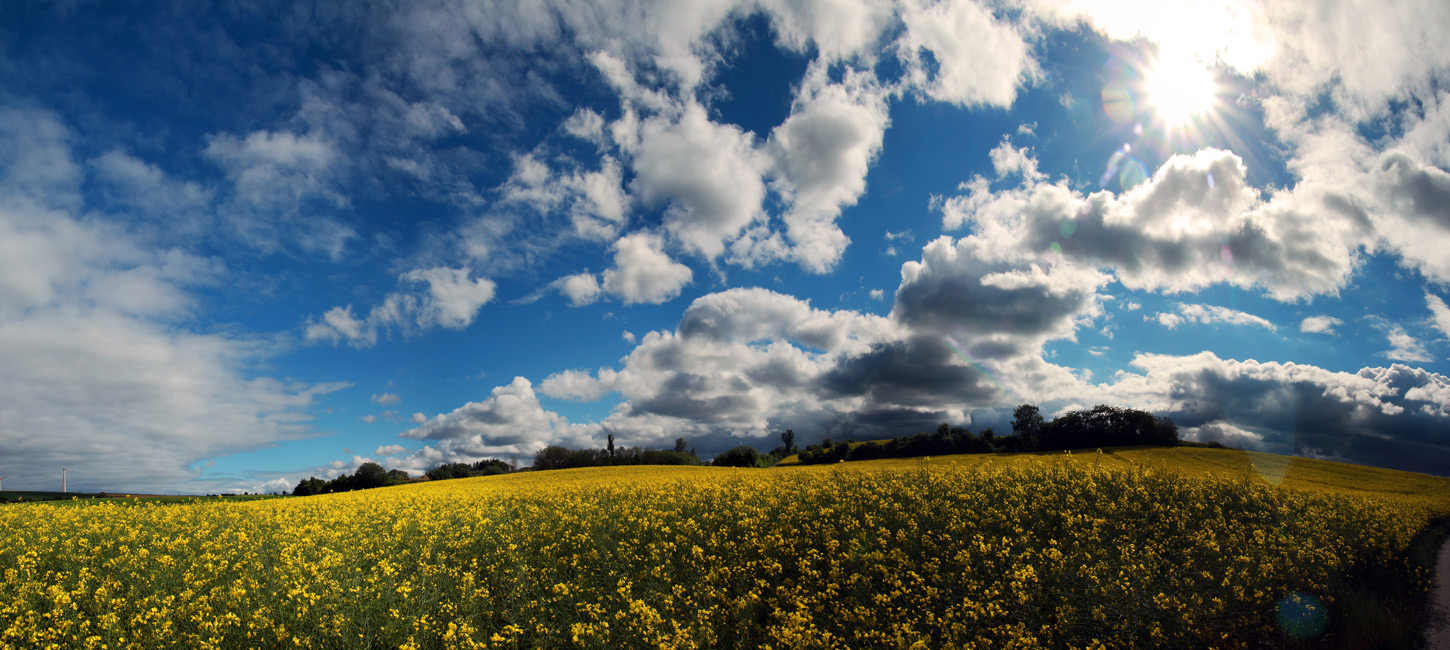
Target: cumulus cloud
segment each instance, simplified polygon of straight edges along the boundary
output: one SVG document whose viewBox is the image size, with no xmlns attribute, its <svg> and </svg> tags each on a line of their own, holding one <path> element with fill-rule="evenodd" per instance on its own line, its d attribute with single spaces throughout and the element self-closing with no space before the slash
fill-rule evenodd
<svg viewBox="0 0 1450 650">
<path fill-rule="evenodd" d="M 1343 321 L 1337 318 L 1329 316 L 1314 316 L 1307 317 L 1301 322 L 1300 331 L 1306 333 L 1318 333 L 1330 335 L 1337 335 L 1335 328 L 1343 324 Z"/>
<path fill-rule="evenodd" d="M 1185 322 L 1203 324 L 1228 323 L 1232 325 L 1260 327 L 1273 332 L 1277 331 L 1277 327 L 1265 319 L 1251 314 L 1218 306 L 1197 304 L 1177 303 L 1177 313 L 1168 312 L 1155 314 L 1152 318 L 1168 329 L 1173 329 Z M 1145 320 L 1151 318 L 1145 315 Z"/>
<path fill-rule="evenodd" d="M 930 245 L 922 263 L 911 263 L 890 318 L 843 310 L 823 311 L 795 298 L 762 289 L 732 289 L 697 298 L 683 314 L 674 332 L 651 332 L 643 337 L 618 370 L 606 368 L 593 373 L 576 369 L 553 374 L 542 383 L 546 395 L 589 401 L 617 392 L 623 400 L 601 424 L 613 432 L 661 445 L 683 432 L 706 437 L 706 451 L 721 451 L 736 437 L 755 438 L 787 426 L 837 436 L 895 435 L 947 421 L 967 424 L 971 408 L 990 408 L 1048 388 L 1077 382 L 1065 371 L 1040 360 L 1041 342 L 1074 335 L 1075 323 L 1090 318 L 1098 309 L 1092 290 L 1103 281 L 1102 275 L 1059 267 L 1053 270 L 982 266 L 974 263 L 969 244 L 958 253 L 957 243 L 946 237 Z M 970 313 L 993 304 L 1016 305 L 988 315 Z"/>
<path fill-rule="evenodd" d="M 1030 49 L 1018 26 L 996 18 L 988 8 L 966 0 L 951 0 L 935 3 L 908 0 L 902 3 L 900 16 L 906 28 L 897 46 L 912 83 L 933 99 L 969 106 L 981 104 L 1006 107 L 1014 101 L 1018 85 L 1027 77 L 1035 73 L 1036 64 L 1030 55 Z M 929 50 L 936 64 L 933 71 L 922 50 Z"/>
<path fill-rule="evenodd" d="M 407 451 L 407 448 L 401 445 L 393 444 L 389 445 L 380 446 L 375 450 L 374 455 L 381 457 L 396 455 Z"/>
<path fill-rule="evenodd" d="M 1047 264 L 995 261 L 986 241 L 973 236 L 954 241 L 944 236 L 924 246 L 922 260 L 903 264 L 892 317 L 913 329 L 952 337 L 971 357 L 991 359 L 1016 356 L 1036 349 L 1047 340 L 1073 337 L 1077 325 L 1102 313 L 1097 289 L 1107 284 L 1111 278 L 1092 269 L 1068 264 Z"/>
<path fill-rule="evenodd" d="M 762 177 L 767 161 L 757 150 L 751 136 L 734 125 L 713 123 L 707 116 L 703 106 L 691 101 L 683 106 L 677 119 L 666 116 L 648 119 L 640 126 L 638 146 L 631 161 L 635 173 L 632 188 L 647 205 L 666 205 L 665 228 L 688 249 L 711 260 L 725 252 L 725 242 L 734 238 L 761 215 L 761 204 L 765 196 L 765 187 Z"/>
<path fill-rule="evenodd" d="M 402 400 L 398 395 L 386 392 L 379 394 L 373 394 L 370 399 L 373 403 L 385 406 L 393 405 L 398 403 Z"/>
<path fill-rule="evenodd" d="M 541 213 L 563 212 L 568 214 L 576 235 L 589 240 L 608 240 L 616 235 L 627 218 L 632 198 L 624 190 L 620 163 L 611 156 L 602 156 L 597 170 L 554 170 L 533 155 L 515 155 L 515 171 L 499 190 L 506 201 L 524 204 Z"/>
<path fill-rule="evenodd" d="M 1304 191 L 1276 193 L 1266 202 L 1246 183 L 1244 162 L 1232 152 L 1206 148 L 1194 154 L 1173 156 L 1146 182 L 1118 197 L 1103 191 L 1084 196 L 1061 181 L 1054 183 L 1024 183 L 1023 187 L 993 192 L 981 176 L 963 185 L 968 194 L 940 201 L 944 227 L 952 229 L 970 225 L 995 259 L 1022 259 L 1052 255 L 1111 270 L 1127 288 L 1171 292 L 1191 291 L 1219 283 L 1261 289 L 1280 301 L 1338 292 L 1359 264 L 1361 248 L 1373 243 L 1372 227 L 1363 211 L 1333 195 Z"/>
<path fill-rule="evenodd" d="M 1424 472 L 1441 472 L 1450 457 L 1450 441 L 1440 434 L 1450 422 L 1450 377 L 1397 364 L 1387 368 L 1365 368 L 1356 373 L 1335 372 L 1303 364 L 1226 360 L 1205 352 L 1190 356 L 1138 355 L 1131 364 L 1139 373 L 1121 373 L 1112 384 L 1104 385 L 1102 398 L 1113 403 L 1131 403 L 1171 417 L 1179 426 L 1205 440 L 1231 441 L 1251 449 L 1340 460 Z"/>
<path fill-rule="evenodd" d="M 1441 298 L 1426 291 L 1426 296 L 1427 306 L 1430 310 L 1432 314 L 1432 321 L 1435 327 L 1443 334 L 1447 337 L 1450 337 L 1450 309 Z"/>
<path fill-rule="evenodd" d="M 583 306 L 596 302 L 602 294 L 602 289 L 594 275 L 586 272 L 565 277 L 560 280 L 558 284 L 560 292 L 569 298 L 572 306 Z"/>
<path fill-rule="evenodd" d="M 542 407 L 530 381 L 517 376 L 510 384 L 495 387 L 487 398 L 461 406 L 451 412 L 424 419 L 418 426 L 399 435 L 404 438 L 429 441 L 428 445 L 399 461 L 398 467 L 408 470 L 423 470 L 448 462 L 474 462 L 486 457 L 505 455 L 530 455 L 548 444 L 561 444 L 575 448 L 594 445 L 601 429 L 598 424 L 572 424 L 561 415 Z"/>
<path fill-rule="evenodd" d="M 603 272 L 602 290 L 620 299 L 627 305 L 637 303 L 660 303 L 675 298 L 693 277 L 693 272 L 686 266 L 672 260 L 662 250 L 663 243 L 657 235 L 641 232 L 622 237 L 614 245 L 614 267 Z"/>
<path fill-rule="evenodd" d="M 385 333 L 396 327 L 406 335 L 439 326 L 450 329 L 462 329 L 471 325 L 480 308 L 494 297 L 496 284 L 487 278 L 472 279 L 470 268 L 435 267 L 410 271 L 399 276 L 399 283 L 414 286 L 421 285 L 422 290 L 391 292 L 381 304 L 374 306 L 364 319 L 354 315 L 351 305 L 334 307 L 323 314 L 320 320 L 310 320 L 305 327 L 305 339 L 309 342 L 345 342 L 354 347 L 363 348 L 375 345 L 380 332 Z"/>
<path fill-rule="evenodd" d="M 853 206 L 865 190 L 865 181 L 869 166 L 879 152 L 888 120 L 885 91 L 870 74 L 849 71 L 841 83 L 828 83 L 825 66 L 814 66 L 800 87 L 790 117 L 772 132 L 767 148 L 775 158 L 775 188 L 790 205 L 783 217 L 792 246 L 786 254 L 813 272 L 825 272 L 832 269 L 850 241 L 834 222 L 844 207 Z M 777 254 L 771 247 L 741 246 L 737 257 L 748 264 Z"/>
<path fill-rule="evenodd" d="M 1392 349 L 1383 353 L 1385 357 L 1396 361 L 1419 362 L 1426 362 L 1433 361 L 1433 358 L 1419 341 L 1405 331 L 1401 325 L 1395 324 L 1388 327 L 1386 335 Z"/>
<path fill-rule="evenodd" d="M 1406 266 L 1411 266 L 1435 281 L 1450 284 L 1450 262 L 1441 244 L 1450 236 L 1450 174 L 1434 166 L 1422 164 L 1403 151 L 1393 151 L 1382 156 L 1371 175 L 1375 195 L 1382 207 L 1376 214 L 1379 233 L 1390 245 L 1404 256 Z"/>
</svg>

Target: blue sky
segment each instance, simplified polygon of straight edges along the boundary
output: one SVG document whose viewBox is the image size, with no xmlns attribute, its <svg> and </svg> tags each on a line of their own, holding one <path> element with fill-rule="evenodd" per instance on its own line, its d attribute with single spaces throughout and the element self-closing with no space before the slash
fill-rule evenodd
<svg viewBox="0 0 1450 650">
<path fill-rule="evenodd" d="M 705 457 L 744 441 L 769 450 L 788 427 L 804 442 L 910 434 L 943 423 L 1005 430 L 1014 404 L 1038 403 L 1048 415 L 1107 402 L 1172 416 L 1188 439 L 1442 474 L 1450 461 L 1450 90 L 1450 8 L 1441 3 L 924 1 L 482 3 L 442 0 L 426 3 L 5 3 L 0 14 L 0 473 L 12 489 L 53 489 L 64 466 L 73 490 L 282 491 L 309 475 L 331 477 L 371 460 L 417 473 L 444 462 L 529 457 L 544 444 L 667 446 L 682 436 Z"/>
</svg>

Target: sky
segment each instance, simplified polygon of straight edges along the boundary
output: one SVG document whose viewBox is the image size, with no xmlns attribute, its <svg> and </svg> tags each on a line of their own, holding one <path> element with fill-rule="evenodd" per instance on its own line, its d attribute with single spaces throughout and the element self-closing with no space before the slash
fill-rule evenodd
<svg viewBox="0 0 1450 650">
<path fill-rule="evenodd" d="M 70 489 L 190 493 L 287 491 L 306 476 L 329 478 L 371 461 L 417 474 L 443 463 L 504 457 L 526 465 L 543 445 L 671 447 L 681 437 L 704 458 L 742 443 L 768 450 L 791 428 L 799 443 L 912 434 L 947 424 L 1007 432 L 1014 405 L 1036 403 L 1047 416 L 1107 403 L 1171 416 L 1186 440 L 1450 475 L 1450 45 L 1450 5 L 1439 0 L 1123 1 L 609 0 L 342 2 L 13 2 L 0 3 L 0 478 L 9 489 L 57 490 L 65 467 Z"/>
</svg>

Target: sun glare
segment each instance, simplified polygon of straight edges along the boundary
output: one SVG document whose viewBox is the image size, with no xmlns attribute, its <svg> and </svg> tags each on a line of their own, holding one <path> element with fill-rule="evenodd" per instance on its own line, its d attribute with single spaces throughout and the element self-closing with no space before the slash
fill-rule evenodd
<svg viewBox="0 0 1450 650">
<path fill-rule="evenodd" d="M 1211 72 L 1193 60 L 1179 59 L 1175 60 L 1161 60 L 1147 72 L 1144 83 L 1144 90 L 1154 106 L 1157 115 L 1167 126 L 1183 126 L 1212 107 L 1218 88 Z"/>
</svg>

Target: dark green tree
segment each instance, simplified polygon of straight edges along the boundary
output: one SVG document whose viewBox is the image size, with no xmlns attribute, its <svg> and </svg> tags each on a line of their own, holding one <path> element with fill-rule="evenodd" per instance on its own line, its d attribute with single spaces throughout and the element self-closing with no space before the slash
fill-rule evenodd
<svg viewBox="0 0 1450 650">
<path fill-rule="evenodd" d="M 748 445 L 739 445 L 717 456 L 712 460 L 712 465 L 722 467 L 756 467 L 761 453 L 753 447 Z"/>
<path fill-rule="evenodd" d="M 1014 409 L 1012 427 L 1013 431 L 1021 440 L 1024 450 L 1035 450 L 1040 446 L 1044 422 L 1037 406 L 1029 404 L 1023 404 Z"/>
<path fill-rule="evenodd" d="M 326 484 L 326 482 L 313 476 L 299 482 L 293 492 L 293 496 L 309 496 L 321 493 L 322 490 Z"/>
<path fill-rule="evenodd" d="M 535 454 L 533 468 L 539 470 L 563 469 L 569 467 L 574 453 L 566 447 L 555 445 L 549 445 Z"/>
</svg>

